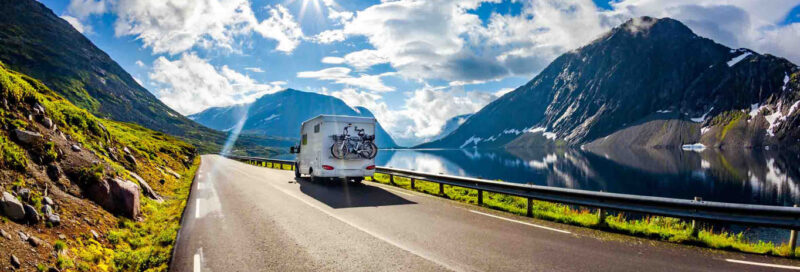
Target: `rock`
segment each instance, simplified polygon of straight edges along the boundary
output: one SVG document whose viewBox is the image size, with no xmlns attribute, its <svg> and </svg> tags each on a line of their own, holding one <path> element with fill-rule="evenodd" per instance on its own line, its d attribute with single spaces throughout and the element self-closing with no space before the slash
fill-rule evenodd
<svg viewBox="0 0 800 272">
<path fill-rule="evenodd" d="M 134 182 L 117 178 L 109 179 L 110 190 L 116 204 L 115 210 L 119 213 L 130 218 L 136 218 L 139 214 L 139 207 L 140 203 L 139 194 L 139 187 Z"/>
<path fill-rule="evenodd" d="M 52 129 L 54 126 L 54 124 L 51 118 L 47 117 L 44 117 L 42 120 L 41 124 L 47 128 Z"/>
<path fill-rule="evenodd" d="M 14 255 L 12 254 L 10 258 L 10 262 L 12 266 L 16 269 L 19 269 L 21 265 L 21 263 L 19 259 Z"/>
<path fill-rule="evenodd" d="M 33 107 L 35 109 L 33 110 L 38 110 L 40 112 L 44 114 L 46 111 L 45 112 L 45 107 L 40 104 L 38 103 L 39 102 L 35 103 Z"/>
<path fill-rule="evenodd" d="M 63 173 L 61 169 L 57 164 L 52 163 L 48 165 L 47 164 L 46 172 L 49 178 L 54 181 L 58 181 L 62 175 Z"/>
<path fill-rule="evenodd" d="M 129 151 L 131 150 L 127 148 L 129 147 L 123 147 L 123 152 L 129 155 L 132 155 L 131 151 Z"/>
<path fill-rule="evenodd" d="M 49 214 L 51 215 L 47 215 L 46 218 L 47 222 L 53 224 L 51 225 L 56 226 L 60 224 L 60 218 L 58 214 Z"/>
<path fill-rule="evenodd" d="M 43 139 L 42 135 L 36 132 L 33 132 L 25 130 L 15 129 L 14 134 L 17 140 L 22 143 L 24 144 L 31 145 Z"/>
<path fill-rule="evenodd" d="M 29 237 L 28 236 L 28 235 L 21 231 L 19 231 L 18 234 L 21 240 L 23 241 L 27 241 Z"/>
<path fill-rule="evenodd" d="M 124 155 L 124 158 L 132 164 L 134 165 L 132 166 L 137 166 L 138 164 L 135 158 L 131 154 L 128 154 Z"/>
<path fill-rule="evenodd" d="M 13 220 L 17 221 L 21 220 L 25 218 L 25 211 L 23 206 L 17 198 L 7 192 L 2 192 L 2 198 L 0 198 L 0 207 L 5 215 L 9 218 Z"/>
<path fill-rule="evenodd" d="M 162 197 L 159 196 L 149 185 L 145 180 L 135 173 L 129 171 L 129 174 L 135 179 L 136 179 L 140 186 L 142 190 L 143 195 L 144 195 L 159 202 L 163 201 Z"/>
<path fill-rule="evenodd" d="M 51 205 L 47 204 L 46 204 L 44 205 L 43 205 L 42 209 L 41 209 L 44 216 L 46 217 L 50 215 L 54 214 L 54 211 Z"/>
<path fill-rule="evenodd" d="M 40 217 L 39 214 L 34 207 L 28 204 L 24 204 L 24 209 L 27 221 L 32 224 L 36 224 L 40 221 Z"/>
<path fill-rule="evenodd" d="M 44 198 L 43 196 L 42 202 L 43 204 L 52 206 L 56 204 L 55 203 L 50 197 L 45 196 Z"/>
<path fill-rule="evenodd" d="M 58 237 L 60 240 L 65 240 L 67 239 L 66 235 L 62 234 L 59 234 Z"/>
<path fill-rule="evenodd" d="M 20 197 L 21 199 L 25 200 L 29 199 L 30 195 L 30 189 L 26 188 L 20 188 L 17 193 Z"/>
<path fill-rule="evenodd" d="M 2 229 L 0 229 L 0 236 L 1 236 L 9 240 L 13 239 L 12 238 L 11 235 L 4 230 Z"/>
<path fill-rule="evenodd" d="M 181 175 L 177 173 L 173 170 L 172 169 L 167 167 L 166 169 L 165 167 L 166 172 L 174 176 L 175 178 L 180 179 L 181 177 Z"/>
<path fill-rule="evenodd" d="M 74 143 L 71 147 L 72 150 L 76 152 L 80 152 L 82 150 L 81 147 L 75 144 Z"/>
<path fill-rule="evenodd" d="M 42 240 L 32 235 L 28 237 L 28 240 L 27 240 L 30 245 L 34 247 L 38 247 L 44 243 Z"/>
<path fill-rule="evenodd" d="M 100 236 L 95 230 L 90 230 L 90 232 L 95 240 L 99 240 Z"/>
</svg>

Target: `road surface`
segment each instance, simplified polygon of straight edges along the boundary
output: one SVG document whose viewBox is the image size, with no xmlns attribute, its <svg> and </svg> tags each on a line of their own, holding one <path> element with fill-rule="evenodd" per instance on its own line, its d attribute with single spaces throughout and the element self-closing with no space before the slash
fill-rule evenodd
<svg viewBox="0 0 800 272">
<path fill-rule="evenodd" d="M 214 155 L 204 155 L 186 209 L 171 266 L 172 271 L 495 271 L 770 271 L 797 268 L 797 262 L 784 259 L 703 249 L 611 234 L 507 214 L 388 186 L 366 182 L 362 185 L 312 183 L 304 179 L 295 179 L 292 172 L 253 166 Z"/>
</svg>

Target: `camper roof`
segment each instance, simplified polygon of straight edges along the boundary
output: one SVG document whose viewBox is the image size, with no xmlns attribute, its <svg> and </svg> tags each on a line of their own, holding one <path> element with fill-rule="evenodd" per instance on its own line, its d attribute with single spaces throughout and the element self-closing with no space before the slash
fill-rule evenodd
<svg viewBox="0 0 800 272">
<path fill-rule="evenodd" d="M 304 124 L 310 121 L 321 119 L 322 121 L 339 122 L 347 122 L 351 123 L 364 122 L 376 122 L 376 119 L 372 117 L 349 116 L 341 115 L 319 115 L 306 121 L 302 123 Z"/>
</svg>

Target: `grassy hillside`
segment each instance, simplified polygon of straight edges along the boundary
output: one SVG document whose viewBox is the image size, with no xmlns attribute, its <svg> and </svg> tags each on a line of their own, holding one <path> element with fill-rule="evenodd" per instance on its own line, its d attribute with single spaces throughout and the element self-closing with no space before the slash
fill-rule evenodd
<svg viewBox="0 0 800 272">
<path fill-rule="evenodd" d="M 12 196 L 12 201 L 27 206 L 23 218 L 0 208 L 0 234 L 8 238 L 0 238 L 0 260 L 18 259 L 19 270 L 28 271 L 53 267 L 71 271 L 141 271 L 146 270 L 161 271 L 166 269 L 192 179 L 199 162 L 196 148 L 174 137 L 133 124 L 101 119 L 71 103 L 35 79 L 12 70 L 0 63 L 0 164 L 0 193 Z M 0 266 L 5 271 L 13 267 L 4 261 Z"/>
</svg>

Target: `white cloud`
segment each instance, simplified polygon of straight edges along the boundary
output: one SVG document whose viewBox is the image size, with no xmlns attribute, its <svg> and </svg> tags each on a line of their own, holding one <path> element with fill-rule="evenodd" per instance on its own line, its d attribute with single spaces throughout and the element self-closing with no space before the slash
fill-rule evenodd
<svg viewBox="0 0 800 272">
<path fill-rule="evenodd" d="M 178 59 L 171 61 L 162 56 L 155 60 L 149 78 L 157 87 L 156 94 L 163 102 L 179 112 L 186 115 L 196 113 L 209 107 L 222 106 L 250 102 L 263 95 L 281 90 L 284 82 L 275 82 L 271 84 L 261 84 L 249 77 L 224 66 L 217 68 L 192 53 L 185 53 Z"/>
<path fill-rule="evenodd" d="M 380 64 L 388 62 L 388 59 L 376 50 L 366 49 L 358 51 L 352 52 L 344 56 L 344 59 L 347 64 L 359 70 L 364 70 L 374 65 Z"/>
<path fill-rule="evenodd" d="M 344 33 L 340 28 L 335 30 L 326 30 L 312 37 L 311 40 L 315 42 L 323 44 L 327 44 L 344 41 L 346 37 Z"/>
<path fill-rule="evenodd" d="M 258 67 L 245 67 L 247 68 L 243 68 L 248 71 L 257 73 L 261 73 L 265 72 L 264 70 Z"/>
<path fill-rule="evenodd" d="M 83 24 L 80 20 L 74 17 L 67 15 L 65 15 L 60 16 L 60 17 L 69 23 L 74 28 L 79 32 L 83 34 L 88 34 L 92 32 L 91 26 Z"/>
<path fill-rule="evenodd" d="M 138 60 L 134 63 L 138 66 L 143 68 L 147 66 L 140 60 Z"/>
<path fill-rule="evenodd" d="M 101 14 L 106 12 L 109 3 L 105 0 L 71 0 L 66 10 L 71 14 L 76 16 L 79 18 L 85 18 L 90 15 L 95 14 Z"/>
<path fill-rule="evenodd" d="M 294 18 L 284 6 L 280 5 L 269 8 L 270 17 L 255 26 L 255 31 L 259 33 L 264 37 L 276 40 L 278 43 L 276 50 L 286 53 L 290 53 L 297 47 L 304 36 L 299 24 L 294 19 Z"/>
<path fill-rule="evenodd" d="M 345 61 L 345 59 L 340 57 L 335 57 L 327 56 L 329 57 L 324 57 L 321 61 L 322 63 L 333 64 L 343 64 Z"/>
<path fill-rule="evenodd" d="M 344 67 L 333 67 L 315 71 L 305 71 L 297 73 L 297 78 L 315 78 L 321 80 L 328 80 L 336 83 L 354 87 L 358 87 L 378 92 L 385 92 L 394 91 L 396 88 L 385 85 L 382 80 L 382 77 L 394 75 L 394 73 L 387 73 L 376 75 L 361 74 L 356 77 L 350 75 L 351 69 Z"/>
</svg>

